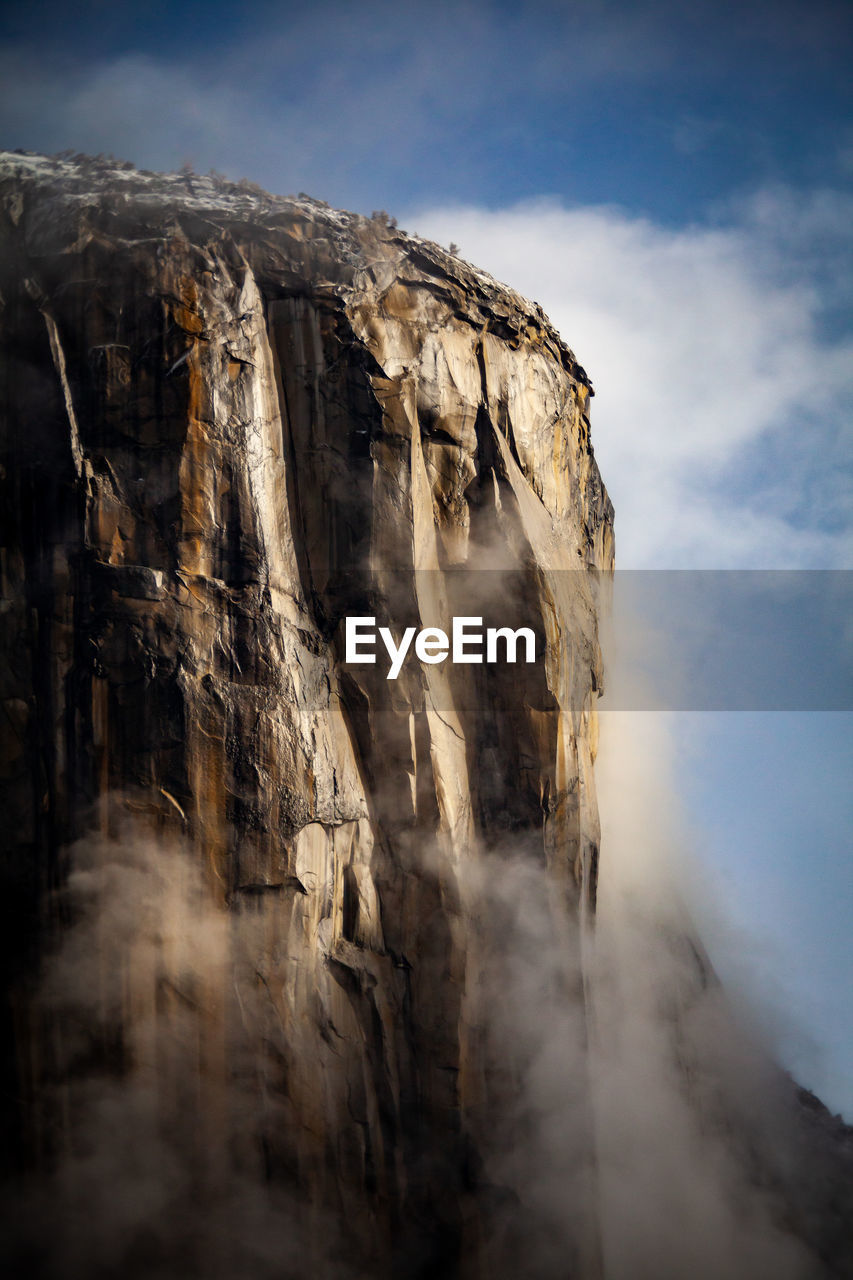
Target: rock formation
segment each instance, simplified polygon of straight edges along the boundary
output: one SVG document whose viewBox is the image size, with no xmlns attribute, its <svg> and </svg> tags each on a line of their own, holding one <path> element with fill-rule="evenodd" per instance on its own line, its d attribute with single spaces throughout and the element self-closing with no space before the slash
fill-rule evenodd
<svg viewBox="0 0 853 1280">
<path fill-rule="evenodd" d="M 613 563 L 612 511 L 589 444 L 590 381 L 537 306 L 380 214 L 370 219 L 213 177 L 143 174 L 114 162 L 5 153 L 0 158 L 3 539 L 0 551 L 0 803 L 3 815 L 3 1113 L 12 1267 L 33 1277 L 378 1280 L 684 1280 L 783 1280 L 852 1274 L 843 1183 L 851 1171 L 851 1135 L 777 1073 L 748 1069 L 742 1048 L 721 1059 L 721 1000 L 688 925 L 655 917 L 624 966 L 637 981 L 608 996 L 620 975 L 590 956 L 600 840 L 593 775 L 602 674 L 597 622 Z M 345 660 L 345 619 L 370 616 L 394 636 L 463 616 L 535 632 L 536 663 L 457 665 L 407 659 L 399 676 Z M 686 1226 L 654 1188 L 666 1184 L 699 1210 Z M 781 1141 L 776 1118 L 796 1116 L 794 1138 Z M 671 969 L 660 988 L 646 981 L 664 957 Z M 638 913 L 615 925 L 629 941 Z M 630 1160 L 619 1145 L 638 1133 Z"/>
<path fill-rule="evenodd" d="M 434 244 L 308 198 L 282 199 L 220 179 L 146 174 L 113 164 L 6 154 L 2 162 L 5 522 L 2 794 L 8 840 L 5 936 L 15 1027 L 30 1048 L 10 1066 L 14 1139 L 47 1165 L 73 1137 L 77 1077 L 162 1078 L 165 1037 L 191 1006 L 195 1049 L 182 1048 L 181 1070 L 202 1082 L 160 1099 L 157 1124 L 187 1127 L 210 1172 L 220 1158 L 286 1189 L 296 1212 L 324 1216 L 356 1275 L 480 1274 L 491 1251 L 521 1248 L 517 1189 L 496 1186 L 487 1164 L 490 1135 L 513 1092 L 512 1065 L 491 1055 L 482 968 L 502 929 L 490 929 L 484 889 L 517 851 L 547 870 L 565 918 L 580 921 L 594 906 L 599 831 L 592 774 L 601 672 L 596 617 L 597 578 L 613 566 L 612 512 L 589 445 L 590 381 L 538 308 Z M 100 940 L 98 1028 L 82 1069 L 53 1043 L 80 1014 L 79 992 L 41 1028 L 26 986 L 35 963 L 86 911 L 67 889 L 105 877 L 101 916 L 116 904 L 110 871 L 126 860 L 178 899 L 174 867 L 203 878 L 201 915 L 232 930 L 205 968 L 135 917 L 132 894 L 117 939 Z M 400 678 L 343 662 L 342 619 L 366 614 L 391 627 L 446 625 L 455 613 L 536 629 L 541 651 L 536 665 L 451 668 L 408 662 Z M 590 1275 L 597 1246 L 579 1194 L 576 1225 L 547 1224 Z M 577 975 L 568 974 L 567 1000 L 583 1011 Z"/>
</svg>

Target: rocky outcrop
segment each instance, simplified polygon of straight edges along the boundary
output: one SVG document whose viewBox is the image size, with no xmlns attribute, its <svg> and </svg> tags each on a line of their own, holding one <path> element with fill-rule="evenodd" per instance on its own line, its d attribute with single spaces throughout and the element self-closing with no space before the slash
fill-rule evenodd
<svg viewBox="0 0 853 1280">
<path fill-rule="evenodd" d="M 285 1196 L 291 1232 L 311 1221 L 299 1266 L 369 1276 L 519 1274 L 521 1251 L 548 1238 L 571 1274 L 596 1274 L 595 1229 L 581 1189 L 568 1210 L 534 1198 L 492 1159 L 498 1133 L 512 1146 L 513 1102 L 530 1063 L 507 1030 L 497 1050 L 491 974 L 514 927 L 502 888 L 508 866 L 545 867 L 548 890 L 533 937 L 569 930 L 568 954 L 580 954 L 583 921 L 594 908 L 599 834 L 592 772 L 601 666 L 597 638 L 598 580 L 613 567 L 612 512 L 589 443 L 590 381 L 539 309 L 458 258 L 388 223 L 195 175 L 157 176 L 106 163 L 7 154 L 2 157 L 3 543 L 2 799 L 6 820 L 4 941 L 17 1055 L 6 1063 L 11 1136 L 26 1158 L 56 1167 L 86 1112 L 92 1078 L 138 1084 L 148 1124 L 193 1154 L 186 1195 L 214 1203 L 227 1169 Z M 368 614 L 397 634 L 467 614 L 537 632 L 536 664 L 453 667 L 408 660 L 400 677 L 344 662 L 343 619 Z M 60 973 L 100 956 L 86 983 L 47 1004 L 32 997 L 33 958 L 59 946 Z M 582 968 L 570 965 L 551 978 L 577 1016 L 566 1036 L 584 1038 Z M 84 1264 L 88 1276 L 146 1253 L 134 1233 Z M 590 1161 L 584 1124 L 560 1149 L 570 1171 Z M 198 1264 L 198 1240 L 182 1243 L 183 1275 Z M 83 1051 L 73 1035 L 86 1007 L 91 1022 Z"/>
<path fill-rule="evenodd" d="M 369 219 L 212 177 L 145 174 L 115 163 L 14 154 L 0 156 L 3 537 L 0 541 L 0 803 L 2 807 L 3 1113 L 10 1273 L 49 1278 L 425 1279 L 798 1280 L 853 1275 L 849 1241 L 851 1132 L 790 1081 L 738 1030 L 673 887 L 655 881 L 637 802 L 625 777 L 630 874 L 604 881 L 594 937 L 599 833 L 593 774 L 602 673 L 596 626 L 613 561 L 612 512 L 589 445 L 590 381 L 538 309 L 475 268 L 377 215 Z M 346 660 L 346 618 L 371 617 L 394 638 L 462 616 L 534 632 L 536 662 L 459 665 L 405 659 L 400 675 Z"/>
</svg>

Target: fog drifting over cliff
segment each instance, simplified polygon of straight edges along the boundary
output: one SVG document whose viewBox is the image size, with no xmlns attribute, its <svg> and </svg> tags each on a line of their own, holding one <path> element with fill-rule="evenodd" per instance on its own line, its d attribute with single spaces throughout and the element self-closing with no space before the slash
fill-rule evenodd
<svg viewBox="0 0 853 1280">
<path fill-rule="evenodd" d="M 711 972 L 692 921 L 689 871 L 674 799 L 661 772 L 670 744 L 648 716 L 604 715 L 598 784 L 603 816 L 601 877 L 596 925 L 572 923 L 534 851 L 511 841 L 463 874 L 461 889 L 476 930 L 470 1016 L 485 1037 L 488 1069 L 511 1080 L 505 1108 L 475 1118 L 486 1130 L 484 1177 L 498 1198 L 490 1265 L 502 1276 L 507 1257 L 524 1257 L 527 1276 L 559 1275 L 571 1258 L 584 1276 L 597 1274 L 599 1247 L 607 1280 L 805 1280 L 825 1273 L 791 1230 L 791 1191 L 803 1154 L 789 1087 Z M 113 841 L 92 837 L 68 852 L 71 870 L 61 909 L 75 920 L 42 974 L 38 1009 L 57 1029 L 50 1088 L 39 1102 L 46 1135 L 63 1112 L 67 1135 L 53 1174 L 27 1180 L 17 1206 L 13 1257 L 37 1275 L 67 1277 L 104 1275 L 258 1277 L 313 1275 L 350 1279 L 341 1221 L 316 1212 L 266 1178 L 259 1139 L 277 1111 L 258 1035 L 267 1024 L 262 957 L 278 930 L 276 908 L 262 901 L 235 914 L 215 905 L 201 869 L 187 848 L 129 828 Z M 401 1274 L 419 1275 L 417 1256 L 401 1260 Z"/>
</svg>

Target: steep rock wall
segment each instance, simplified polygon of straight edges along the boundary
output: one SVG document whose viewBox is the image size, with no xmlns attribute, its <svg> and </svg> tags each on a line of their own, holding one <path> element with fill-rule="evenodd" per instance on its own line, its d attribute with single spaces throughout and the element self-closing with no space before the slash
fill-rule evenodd
<svg viewBox="0 0 853 1280">
<path fill-rule="evenodd" d="M 162 934 L 133 962 L 113 948 L 100 968 L 127 966 L 109 1014 L 124 1048 L 107 1066 L 119 1078 L 148 1068 L 162 1080 L 167 1031 L 188 1001 L 197 1011 L 188 1063 L 205 1083 L 190 1097 L 160 1097 L 159 1123 L 188 1125 L 209 1171 L 234 1156 L 334 1223 L 357 1274 L 518 1274 L 511 1226 L 495 1259 L 495 1222 L 522 1221 L 518 1188 L 500 1189 L 488 1164 L 489 1139 L 518 1082 L 491 1045 L 482 977 L 501 935 L 477 886 L 511 853 L 546 868 L 564 919 L 581 922 L 594 907 L 599 832 L 592 772 L 601 674 L 596 615 L 599 578 L 613 567 L 612 512 L 589 445 L 589 380 L 538 309 L 464 262 L 385 223 L 192 175 L 158 177 L 100 163 L 8 155 L 2 157 L 3 553 L 2 795 L 6 824 L 5 946 L 17 1043 L 30 1048 L 9 1064 L 13 1139 L 49 1164 L 63 1141 L 62 1100 L 74 1105 L 73 1080 L 30 991 L 34 957 L 57 943 L 75 910 L 57 896 L 84 841 L 89 872 L 148 840 L 200 873 L 206 912 L 231 924 L 189 986 L 192 956 L 170 952 Z M 407 666 L 398 681 L 343 662 L 343 617 L 370 614 L 396 632 L 470 613 L 538 630 L 543 648 L 535 668 Z M 586 1276 L 596 1270 L 594 1230 L 583 1204 L 560 1246 Z M 579 970 L 566 978 L 584 1036 Z"/>
</svg>

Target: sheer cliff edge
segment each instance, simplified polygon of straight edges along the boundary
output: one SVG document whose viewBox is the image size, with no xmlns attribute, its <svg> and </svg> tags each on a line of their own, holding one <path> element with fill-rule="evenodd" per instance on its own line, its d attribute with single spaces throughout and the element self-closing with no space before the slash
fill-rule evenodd
<svg viewBox="0 0 853 1280">
<path fill-rule="evenodd" d="M 0 513 L 0 806 L 3 815 L 0 1044 L 5 1270 L 45 1280 L 583 1280 L 817 1280 L 852 1276 L 853 1133 L 783 1074 L 716 980 L 665 854 L 673 795 L 659 723 L 640 752 L 619 747 L 610 714 L 597 765 L 609 830 L 602 856 L 594 774 L 603 673 L 598 631 L 613 581 L 613 515 L 589 442 L 590 381 L 537 306 L 379 213 L 369 219 L 214 176 L 146 174 L 113 161 L 0 153 Z M 465 661 L 469 645 L 494 658 Z"/>
<path fill-rule="evenodd" d="M 316 1260 L 333 1234 L 358 1275 L 512 1273 L 527 1213 L 593 1276 L 597 1250 L 584 1188 L 557 1212 L 525 1208 L 489 1155 L 514 1096 L 511 1060 L 495 1052 L 484 975 L 501 938 L 497 867 L 518 856 L 544 871 L 575 952 L 594 908 L 599 836 L 593 776 L 601 672 L 596 603 L 613 563 L 612 511 L 589 443 L 590 380 L 539 309 L 457 257 L 375 215 L 370 219 L 213 177 L 147 174 L 110 162 L 4 153 L 0 162 L 4 449 L 3 703 L 4 950 L 18 1054 L 6 1064 L 10 1150 L 50 1166 L 82 1111 L 75 1079 L 159 1080 L 155 1129 L 188 1134 L 203 1185 L 225 1163 L 286 1189 L 293 1212 L 326 1215 L 304 1246 Z M 83 1066 L 57 1049 L 73 1015 L 39 1013 L 31 988 L 35 962 L 87 913 L 66 886 L 97 895 L 102 918 L 122 891 L 122 858 L 161 890 L 178 866 L 189 879 L 166 897 L 212 925 L 217 961 L 207 964 L 130 906 L 89 976 L 99 1003 Z M 502 622 L 535 628 L 543 643 L 535 665 L 454 668 L 408 663 L 398 679 L 343 663 L 343 619 L 368 614 L 395 633 L 497 610 Z M 581 971 L 557 977 L 584 1035 Z M 590 1164 L 589 1135 L 582 1122 L 565 1157 L 578 1172 Z M 173 1032 L 191 1017 L 176 1063 Z"/>
</svg>

